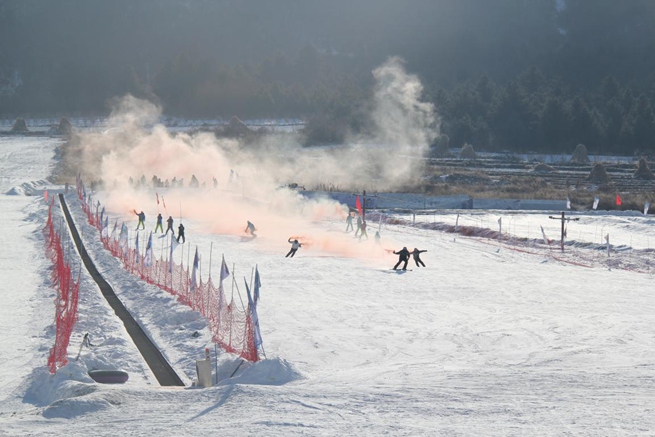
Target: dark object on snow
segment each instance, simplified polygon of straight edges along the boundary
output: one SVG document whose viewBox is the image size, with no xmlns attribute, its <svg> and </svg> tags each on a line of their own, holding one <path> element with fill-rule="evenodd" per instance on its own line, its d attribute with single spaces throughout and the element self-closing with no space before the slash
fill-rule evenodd
<svg viewBox="0 0 655 437">
<path fill-rule="evenodd" d="M 200 336 L 200 333 L 198 331 L 194 331 L 191 336 L 194 338 L 196 338 Z"/>
<path fill-rule="evenodd" d="M 112 384 L 116 384 L 125 383 L 129 379 L 129 375 L 127 372 L 119 370 L 90 370 L 88 373 L 91 378 L 95 381 L 99 383 Z"/>
</svg>

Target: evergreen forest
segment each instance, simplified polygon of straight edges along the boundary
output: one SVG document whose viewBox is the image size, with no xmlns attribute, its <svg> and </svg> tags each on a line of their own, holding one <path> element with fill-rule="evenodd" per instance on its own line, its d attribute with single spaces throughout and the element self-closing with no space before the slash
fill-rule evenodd
<svg viewBox="0 0 655 437">
<path fill-rule="evenodd" d="M 286 0 L 185 0 L 0 0 L 0 118 L 46 115 L 99 115 L 107 113 L 107 102 L 114 97 L 129 94 L 158 103 L 167 115 L 194 118 L 302 118 L 313 130 L 312 143 L 342 142 L 346 133 L 366 130 L 366 115 L 374 84 L 372 71 L 391 56 L 402 57 L 406 71 L 417 76 L 423 85 L 423 100 L 433 103 L 440 122 L 440 132 L 452 148 L 472 144 L 477 150 L 554 153 L 570 150 L 583 143 L 592 154 L 655 155 L 655 0 L 352 0 L 348 1 Z"/>
</svg>

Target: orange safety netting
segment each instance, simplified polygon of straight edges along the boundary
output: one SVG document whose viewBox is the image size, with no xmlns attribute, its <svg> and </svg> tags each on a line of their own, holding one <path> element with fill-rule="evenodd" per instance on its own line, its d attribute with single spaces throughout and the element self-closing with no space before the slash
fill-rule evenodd
<svg viewBox="0 0 655 437">
<path fill-rule="evenodd" d="M 78 308 L 79 286 L 80 282 L 79 275 L 77 281 L 73 279 L 70 265 L 65 259 L 61 239 L 54 226 L 52 216 L 53 200 L 49 205 L 48 217 L 44 231 L 46 243 L 46 255 L 53 263 L 54 267 L 51 273 L 51 280 L 57 287 L 57 296 L 55 302 L 56 313 L 55 322 L 56 326 L 55 345 L 51 348 L 48 360 L 48 366 L 51 373 L 55 373 L 58 368 L 67 364 L 67 351 L 74 324 L 77 320 Z"/>
<path fill-rule="evenodd" d="M 178 265 L 172 260 L 156 259 L 153 253 L 150 254 L 149 265 L 147 265 L 147 254 L 142 254 L 135 248 L 128 247 L 127 242 L 110 235 L 106 218 L 104 224 L 99 212 L 100 206 L 99 201 L 94 209 L 91 199 L 85 195 L 81 181 L 78 180 L 78 195 L 89 223 L 100 231 L 100 237 L 104 246 L 112 255 L 121 260 L 127 271 L 147 282 L 160 288 L 177 297 L 179 301 L 197 311 L 207 319 L 212 336 L 212 340 L 227 352 L 236 354 L 245 359 L 253 362 L 258 360 L 258 350 L 255 340 L 255 327 L 251 318 L 252 305 L 249 301 L 247 308 L 238 306 L 232 297 L 228 303 L 221 280 L 218 286 L 214 285 L 211 275 L 206 283 L 200 280 L 194 285 L 189 269 L 184 267 L 182 263 Z"/>
</svg>

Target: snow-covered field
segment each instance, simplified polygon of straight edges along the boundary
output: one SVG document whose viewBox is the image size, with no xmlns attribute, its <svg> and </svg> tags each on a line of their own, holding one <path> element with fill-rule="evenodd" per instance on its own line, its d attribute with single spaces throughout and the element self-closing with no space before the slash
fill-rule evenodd
<svg viewBox="0 0 655 437">
<path fill-rule="evenodd" d="M 568 245 L 564 254 L 559 253 L 559 223 L 543 212 L 465 211 L 391 217 L 379 224 L 369 223 L 370 240 L 360 242 L 344 232 L 345 222 L 335 219 L 317 221 L 312 226 L 353 249 L 336 251 L 326 244 L 301 248 L 293 259 L 283 257 L 290 245 L 264 233 L 251 242 L 238 235 L 210 233 L 211 223 L 187 220 L 187 242 L 175 255 L 185 262 L 197 245 L 203 259 L 203 279 L 208 276 L 210 246 L 213 252 L 212 277 L 216 278 L 222 254 L 241 285 L 257 264 L 263 282 L 258 309 L 266 359 L 243 367 L 229 379 L 239 360 L 224 353 L 219 356 L 220 385 L 207 389 L 192 388 L 195 360 L 211 346 L 205 321 L 169 295 L 128 275 L 98 242 L 98 233 L 86 223 L 72 192 L 66 198 L 91 257 L 122 300 L 188 384 L 185 388 L 161 388 L 88 274 L 82 268 L 79 317 L 69 348 L 69 364 L 51 376 L 45 364 L 54 339 L 54 290 L 49 281 L 50 261 L 45 257 L 41 230 L 48 212 L 41 192 L 62 190 L 46 181 L 55 160 L 56 139 L 0 137 L 1 206 L 3 238 L 0 319 L 0 435 L 303 435 L 531 435 L 655 435 L 655 297 L 653 293 L 655 232 L 654 219 L 635 214 L 577 214 L 580 220 L 568 223 Z M 404 246 L 428 250 L 422 257 L 427 266 L 402 273 L 390 270 L 398 259 L 381 248 L 398 250 Z M 131 379 L 124 385 L 95 384 L 85 371 L 109 366 L 128 370 Z M 466 236 L 441 230 L 456 225 L 499 230 L 501 220 L 505 240 Z M 76 361 L 83 334 L 89 332 L 93 346 L 84 348 Z M 554 242 L 551 248 L 541 243 L 541 227 Z M 609 259 L 603 247 L 607 233 L 613 247 Z M 157 214 L 155 203 L 143 208 L 149 218 Z M 382 248 L 371 237 L 380 226 Z"/>
</svg>

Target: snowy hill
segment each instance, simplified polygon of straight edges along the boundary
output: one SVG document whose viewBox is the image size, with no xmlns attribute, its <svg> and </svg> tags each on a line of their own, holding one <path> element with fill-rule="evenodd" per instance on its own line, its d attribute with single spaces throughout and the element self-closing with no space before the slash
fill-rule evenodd
<svg viewBox="0 0 655 437">
<path fill-rule="evenodd" d="M 66 197 L 87 249 L 105 278 L 187 383 L 185 388 L 160 388 L 122 326 L 87 273 L 82 268 L 79 315 L 69 349 L 69 364 L 50 376 L 45 363 L 54 339 L 54 290 L 49 281 L 50 262 L 45 258 L 41 231 L 48 211 L 41 193 L 63 191 L 45 182 L 52 167 L 57 140 L 31 138 L 0 138 L 2 179 L 0 202 L 5 249 L 1 264 L 0 359 L 4 364 L 0 377 L 0 435 L 206 435 L 210 433 L 278 435 L 650 435 L 655 428 L 651 407 L 655 399 L 653 260 L 655 241 L 652 219 L 634 214 L 578 214 L 579 221 L 568 224 L 568 243 L 563 254 L 559 250 L 559 221 L 548 219 L 548 212 L 438 211 L 422 216 L 388 215 L 369 225 L 370 240 L 354 239 L 339 215 L 326 214 L 306 223 L 299 218 L 292 224 L 310 238 L 293 259 L 284 257 L 290 246 L 263 217 L 258 221 L 259 239 L 243 240 L 242 229 L 218 232 L 221 216 L 186 220 L 187 241 L 174 256 L 186 265 L 196 245 L 203 258 L 203 280 L 209 276 L 209 253 L 213 250 L 212 276 L 217 278 L 220 255 L 224 255 L 240 285 L 257 264 L 263 280 L 259 316 L 266 359 L 243 366 L 230 378 L 240 360 L 219 352 L 219 384 L 209 389 L 192 388 L 196 361 L 208 346 L 215 355 L 205 320 L 168 294 L 126 273 L 99 243 L 98 231 L 87 224 L 72 191 Z M 107 364 L 128 371 L 131 379 L 123 385 L 95 384 L 85 372 Z M 398 257 L 387 251 L 404 247 L 422 249 L 425 268 L 410 263 L 408 272 L 391 271 Z M 149 203 L 140 202 L 151 230 L 158 207 L 151 192 Z M 133 231 L 137 220 L 129 210 L 108 208 L 109 215 L 126 220 Z M 467 236 L 454 232 L 454 225 L 484 230 Z M 171 206 L 186 193 L 165 193 Z M 93 346 L 80 348 L 83 334 L 89 332 Z M 378 228 L 382 236 L 380 247 L 371 238 Z M 609 259 L 604 244 L 607 233 L 612 246 Z M 502 238 L 493 237 L 502 217 Z M 544 245 L 541 227 L 554 244 Z M 99 191 L 96 197 L 104 202 L 108 194 Z"/>
</svg>

